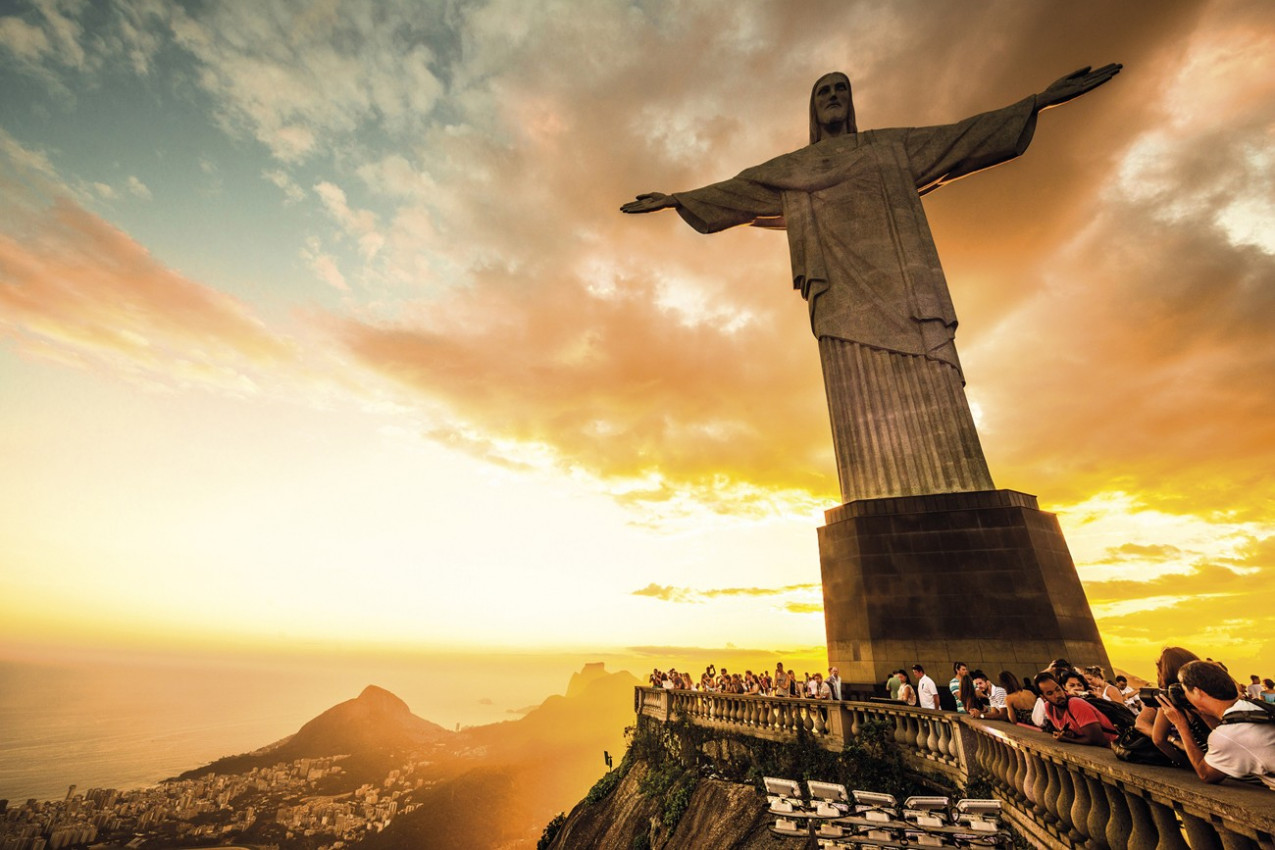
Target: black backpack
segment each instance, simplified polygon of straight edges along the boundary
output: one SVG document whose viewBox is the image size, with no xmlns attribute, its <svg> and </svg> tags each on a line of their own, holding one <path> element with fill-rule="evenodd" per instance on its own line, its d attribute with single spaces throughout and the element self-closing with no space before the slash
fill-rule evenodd
<svg viewBox="0 0 1275 850">
<path fill-rule="evenodd" d="M 939 709 L 945 711 L 957 712 L 958 708 L 955 696 L 948 687 L 939 686 L 938 689 Z"/>
<path fill-rule="evenodd" d="M 1246 699 L 1244 701 L 1256 706 L 1258 710 L 1245 710 L 1229 713 L 1221 719 L 1221 725 L 1241 723 L 1275 723 L 1275 704 L 1268 703 L 1263 700 L 1259 701 Z"/>
<path fill-rule="evenodd" d="M 1090 695 L 1081 698 L 1097 711 L 1106 717 L 1112 724 L 1118 732 L 1134 726 L 1137 717 L 1127 706 L 1118 704 L 1112 701 Z"/>
</svg>

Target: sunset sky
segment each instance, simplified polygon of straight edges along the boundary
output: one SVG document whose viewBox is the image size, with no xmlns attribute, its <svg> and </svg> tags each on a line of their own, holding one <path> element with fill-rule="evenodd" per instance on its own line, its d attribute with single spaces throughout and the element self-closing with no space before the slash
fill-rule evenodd
<svg viewBox="0 0 1275 850">
<path fill-rule="evenodd" d="M 781 234 L 745 228 L 701 237 L 672 214 L 623 217 L 617 207 L 640 192 L 698 188 L 806 143 L 809 85 L 833 68 L 851 75 L 860 128 L 943 123 L 1013 102 L 1082 65 L 1125 64 L 1110 85 L 1043 116 L 1025 157 L 930 195 L 925 201 L 961 322 L 957 342 L 995 484 L 1031 493 L 1059 516 L 1114 663 L 1147 676 L 1161 645 L 1176 643 L 1229 663 L 1234 673 L 1275 676 L 1275 22 L 1269 2 L 757 2 L 447 0 L 407 3 L 0 0 L 0 644 L 20 653 L 94 647 L 474 648 L 817 647 L 824 642 L 816 529 L 838 492 L 817 352 Z"/>
</svg>

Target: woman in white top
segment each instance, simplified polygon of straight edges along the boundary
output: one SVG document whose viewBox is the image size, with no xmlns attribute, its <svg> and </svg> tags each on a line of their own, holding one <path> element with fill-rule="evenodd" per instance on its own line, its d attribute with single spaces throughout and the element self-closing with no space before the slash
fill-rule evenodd
<svg viewBox="0 0 1275 850">
<path fill-rule="evenodd" d="M 901 681 L 898 693 L 898 700 L 905 704 L 915 706 L 917 703 L 917 697 L 915 689 L 911 685 L 905 672 L 899 674 Z"/>
<path fill-rule="evenodd" d="M 1126 705 L 1125 697 L 1117 686 L 1106 681 L 1103 668 L 1095 665 L 1083 667 L 1083 675 L 1090 688 L 1090 692 L 1094 695 L 1121 705 Z"/>
</svg>

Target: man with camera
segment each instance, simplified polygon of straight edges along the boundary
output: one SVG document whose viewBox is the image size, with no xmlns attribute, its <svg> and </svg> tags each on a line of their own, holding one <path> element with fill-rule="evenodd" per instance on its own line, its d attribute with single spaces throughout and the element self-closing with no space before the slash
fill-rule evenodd
<svg viewBox="0 0 1275 850">
<path fill-rule="evenodd" d="M 1164 715 L 1179 731 L 1186 754 L 1200 779 L 1211 784 L 1230 778 L 1250 781 L 1256 780 L 1275 790 L 1275 713 L 1257 703 L 1240 698 L 1236 684 L 1219 664 L 1203 661 L 1192 661 L 1181 667 L 1178 677 L 1187 700 L 1200 714 L 1220 721 L 1208 736 L 1207 753 L 1203 751 L 1190 732 L 1185 712 L 1175 707 L 1172 700 L 1163 694 L 1157 697 Z"/>
</svg>

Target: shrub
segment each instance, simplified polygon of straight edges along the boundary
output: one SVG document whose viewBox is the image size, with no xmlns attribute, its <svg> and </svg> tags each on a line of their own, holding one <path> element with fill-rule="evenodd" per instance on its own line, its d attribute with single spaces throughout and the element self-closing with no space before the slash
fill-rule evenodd
<svg viewBox="0 0 1275 850">
<path fill-rule="evenodd" d="M 566 814 L 560 811 L 546 826 L 537 844 L 537 850 L 546 850 L 563 827 L 566 821 Z"/>
<path fill-rule="evenodd" d="M 622 778 L 621 768 L 616 768 L 603 775 L 592 787 L 583 799 L 586 804 L 594 804 L 606 798 L 620 782 Z"/>
</svg>

